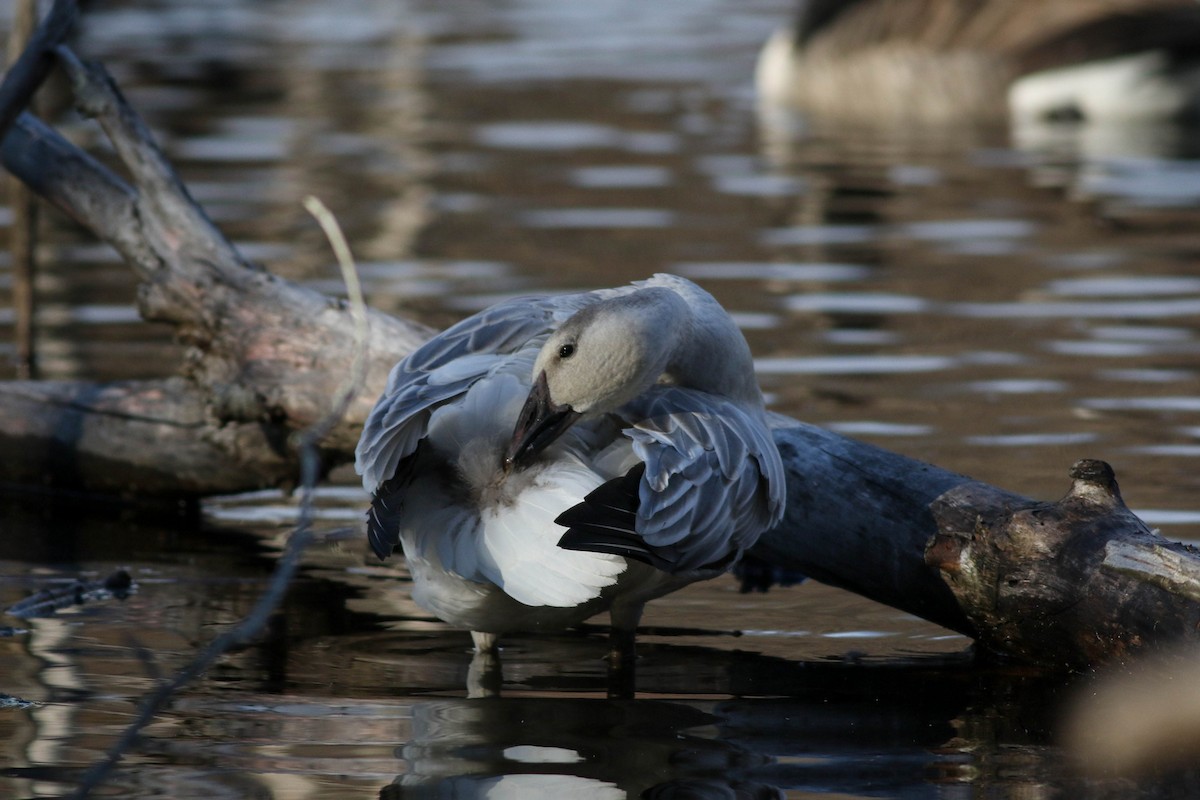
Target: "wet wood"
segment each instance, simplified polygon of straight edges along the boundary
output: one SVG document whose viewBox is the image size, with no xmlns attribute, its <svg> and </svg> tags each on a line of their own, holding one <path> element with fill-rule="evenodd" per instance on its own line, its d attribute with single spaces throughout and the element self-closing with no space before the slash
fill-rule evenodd
<svg viewBox="0 0 1200 800">
<path fill-rule="evenodd" d="M 208 400 L 193 384 L 179 377 L 161 380 L 102 383 L 82 381 L 0 381 L 0 483 L 42 489 L 77 490 L 142 500 L 153 498 L 188 498 L 295 483 L 297 474 L 285 441 L 279 439 L 270 426 L 257 423 L 217 424 L 210 418 Z"/>
<path fill-rule="evenodd" d="M 117 570 L 102 580 L 79 578 L 70 584 L 58 585 L 39 591 L 4 609 L 4 614 L 22 619 L 54 616 L 59 611 L 93 602 L 114 599 L 123 600 L 138 589 L 129 573 L 124 570 Z"/>
<path fill-rule="evenodd" d="M 0 385 L 0 480 L 136 496 L 201 496 L 292 483 L 299 467 L 292 436 L 324 415 L 346 378 L 355 346 L 353 319 L 341 302 L 289 283 L 244 260 L 195 204 L 142 123 L 105 74 L 58 49 L 84 111 L 99 120 L 128 176 L 119 177 L 26 113 L 17 118 L 0 147 L 5 166 L 42 196 L 116 248 L 142 281 L 138 305 L 145 318 L 172 323 L 188 350 L 179 377 L 114 384 L 14 382 Z M 788 472 L 789 505 L 783 525 L 763 537 L 747 566 L 765 583 L 782 571 L 798 571 L 968 634 L 987 650 L 1038 664 L 1077 667 L 1116 659 L 1175 640 L 1196 638 L 1200 619 L 1200 560 L 1188 549 L 1159 538 L 1124 507 L 1110 470 L 1098 462 L 1079 462 L 1071 491 L 1057 503 L 1038 502 L 791 419 L 776 417 L 773 428 Z M 431 333 L 417 324 L 372 312 L 369 323 L 369 367 L 357 400 L 322 444 L 326 467 L 349 460 L 369 407 L 382 389 L 389 368 Z"/>
<path fill-rule="evenodd" d="M 976 641 L 993 651 L 1052 667 L 1080 667 L 1103 661 L 1122 660 L 1165 643 L 1194 640 L 1200 627 L 1200 560 L 1192 547 L 1163 540 L 1124 505 L 1112 468 L 1104 461 L 1080 460 L 1069 470 L 1073 482 L 1067 494 L 1057 502 L 1018 501 L 992 487 L 974 482 L 957 486 L 930 505 L 939 529 L 927 547 L 927 562 L 940 573 L 971 623 Z"/>
<path fill-rule="evenodd" d="M 789 570 L 849 590 L 972 636 L 974 630 L 942 579 L 924 563 L 925 546 L 937 529 L 930 505 L 943 494 L 970 481 L 966 477 L 776 414 L 772 420 L 774 436 L 784 462 L 787 478 L 788 505 L 782 525 L 759 541 L 743 576 L 744 583 L 761 589 L 787 579 Z"/>
<path fill-rule="evenodd" d="M 779 418 L 774 431 L 788 474 L 788 512 L 782 525 L 759 540 L 747 567 L 750 586 L 794 570 L 927 619 L 973 638 L 983 651 L 1053 668 L 1072 669 L 1125 659 L 1137 653 L 1200 639 L 1200 556 L 1193 548 L 1164 539 L 1124 506 L 1112 468 L 1102 461 L 1080 460 L 1063 479 L 1069 491 L 1056 503 L 1030 499 L 906 457 L 811 426 Z"/>
</svg>

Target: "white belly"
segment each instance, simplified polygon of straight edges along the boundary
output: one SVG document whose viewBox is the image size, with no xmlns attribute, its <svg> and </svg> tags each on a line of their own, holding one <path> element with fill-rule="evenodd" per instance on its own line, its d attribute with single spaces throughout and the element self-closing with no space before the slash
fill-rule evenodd
<svg viewBox="0 0 1200 800">
<path fill-rule="evenodd" d="M 597 596 L 575 606 L 531 606 L 516 601 L 495 584 L 467 580 L 419 558 L 409 558 L 408 563 L 414 584 L 412 597 L 415 603 L 452 626 L 467 630 L 500 634 L 517 631 L 554 631 L 569 628 L 611 608 L 614 604 L 640 608 L 641 604 L 674 591 L 696 580 L 714 577 L 712 572 L 671 575 L 639 562 L 630 562 L 615 582 L 601 590 Z"/>
</svg>

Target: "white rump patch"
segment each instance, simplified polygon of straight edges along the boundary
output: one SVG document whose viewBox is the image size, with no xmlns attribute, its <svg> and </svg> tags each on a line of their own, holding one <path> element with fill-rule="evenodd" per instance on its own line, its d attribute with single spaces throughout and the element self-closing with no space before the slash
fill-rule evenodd
<svg viewBox="0 0 1200 800">
<path fill-rule="evenodd" d="M 1185 107 L 1192 88 L 1171 76 L 1166 52 L 1145 51 L 1140 53 L 1030 74 L 1015 81 L 1009 89 L 1009 102 L 1014 118 L 1021 120 L 1036 120 L 1063 109 L 1075 108 L 1085 120 L 1116 120 L 1143 117 L 1170 117 Z"/>
</svg>

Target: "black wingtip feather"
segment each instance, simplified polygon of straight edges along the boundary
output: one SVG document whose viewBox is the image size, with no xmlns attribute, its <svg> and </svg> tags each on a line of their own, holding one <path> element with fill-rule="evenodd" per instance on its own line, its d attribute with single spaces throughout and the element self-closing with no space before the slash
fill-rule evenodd
<svg viewBox="0 0 1200 800">
<path fill-rule="evenodd" d="M 408 459 L 399 466 L 396 476 L 381 484 L 374 494 L 367 515 L 367 531 L 368 541 L 375 555 L 382 561 L 390 557 L 400 542 L 399 529 L 399 520 L 403 505 L 403 490 L 406 486 L 412 459 Z"/>
<path fill-rule="evenodd" d="M 649 545 L 637 531 L 637 514 L 640 503 L 640 488 L 645 470 L 645 463 L 639 463 L 624 475 L 605 482 L 588 494 L 583 501 L 561 513 L 554 521 L 568 528 L 557 544 L 564 549 L 612 554 L 641 561 L 663 571 L 675 573 L 679 570 L 677 556 L 673 547 L 660 550 Z M 712 562 L 692 568 L 722 572 L 736 561 L 740 553 L 732 552 Z"/>
<path fill-rule="evenodd" d="M 555 520 L 556 524 L 571 528 L 576 526 L 602 524 L 632 531 L 640 502 L 639 489 L 646 465 L 638 463 L 624 475 L 605 482 L 588 494 L 583 501 L 561 513 Z"/>
<path fill-rule="evenodd" d="M 367 515 L 367 534 L 369 543 L 376 556 L 381 560 L 387 559 L 392 553 L 399 541 L 398 519 L 399 503 L 395 503 L 396 508 L 390 507 L 387 500 L 394 498 L 375 496 Z"/>
<path fill-rule="evenodd" d="M 647 547 L 642 539 L 635 534 L 621 531 L 604 530 L 594 526 L 583 526 L 569 529 L 560 539 L 558 545 L 564 549 L 612 554 L 637 560 L 664 571 L 670 571 L 671 563 Z"/>
<path fill-rule="evenodd" d="M 624 475 L 605 482 L 591 492 L 579 503 L 560 514 L 555 522 L 568 528 L 557 544 L 564 549 L 612 554 L 641 561 L 664 571 L 671 571 L 672 563 L 650 548 L 636 531 L 637 513 L 640 502 L 639 492 L 646 465 L 639 463 Z"/>
</svg>

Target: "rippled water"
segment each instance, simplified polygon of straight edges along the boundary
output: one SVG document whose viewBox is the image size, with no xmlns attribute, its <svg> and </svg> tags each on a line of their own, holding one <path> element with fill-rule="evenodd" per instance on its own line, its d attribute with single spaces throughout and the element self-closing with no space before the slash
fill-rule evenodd
<svg viewBox="0 0 1200 800">
<path fill-rule="evenodd" d="M 756 109 L 749 81 L 756 47 L 790 12 L 791 0 L 602 0 L 222 2 L 114 2 L 90 8 L 78 49 L 104 61 L 157 132 L 197 198 L 246 254 L 280 273 L 333 293 L 341 291 L 324 242 L 298 198 L 320 195 L 348 230 L 372 304 L 440 326 L 512 294 L 610 285 L 670 269 L 713 290 L 744 328 L 774 409 L 1039 499 L 1061 496 L 1076 458 L 1113 462 L 1129 505 L 1170 537 L 1200 541 L 1199 457 L 1200 165 L 1190 131 L 847 131 Z M 814 583 L 761 595 L 740 595 L 731 578 L 693 587 L 653 604 L 646 615 L 637 701 L 604 701 L 603 627 L 558 636 L 512 637 L 504 652 L 504 697 L 483 702 L 463 698 L 471 666 L 468 637 L 433 620 L 409 602 L 402 567 L 368 562 L 355 527 L 364 499 L 347 472 L 319 493 L 319 542 L 266 640 L 231 654 L 181 694 L 148 730 L 110 786 L 114 795 L 190 797 L 554 797 L 723 796 L 950 797 L 1126 796 L 1186 791 L 1194 775 L 1140 783 L 1082 783 L 1065 765 L 1055 739 L 1064 692 L 1055 679 L 969 663 L 962 636 Z M 293 498 L 265 493 L 206 502 L 201 520 L 139 515 L 73 500 L 6 501 L 0 549 L 0 608 L 44 589 L 126 568 L 138 586 L 129 598 L 74 607 L 47 618 L 0 620 L 28 630 L 0 642 L 0 716 L 0 796 L 49 797 L 64 793 L 127 725 L 141 696 L 251 607 L 297 514 Z M 130 275 L 111 252 L 48 213 L 40 282 L 40 355 L 47 377 L 123 378 L 170 374 L 179 354 L 167 330 L 137 322 Z M 65 128 L 81 142 L 100 141 L 91 125 L 70 119 Z"/>
</svg>

